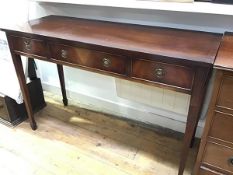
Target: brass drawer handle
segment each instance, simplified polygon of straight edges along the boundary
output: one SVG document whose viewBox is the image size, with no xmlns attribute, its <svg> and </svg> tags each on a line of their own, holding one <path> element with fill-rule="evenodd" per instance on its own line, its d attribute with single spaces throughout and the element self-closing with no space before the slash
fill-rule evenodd
<svg viewBox="0 0 233 175">
<path fill-rule="evenodd" d="M 155 70 L 155 74 L 156 78 L 163 78 L 165 75 L 165 70 L 162 68 L 156 68 Z"/>
<path fill-rule="evenodd" d="M 68 57 L 68 53 L 67 50 L 62 49 L 61 52 L 61 57 L 66 59 Z"/>
<path fill-rule="evenodd" d="M 31 41 L 29 40 L 25 40 L 24 43 L 25 49 L 29 51 L 31 50 Z"/>
<path fill-rule="evenodd" d="M 102 62 L 103 60 L 103 66 L 106 67 L 110 67 L 111 65 L 111 60 L 108 58 L 103 58 Z"/>
<path fill-rule="evenodd" d="M 233 157 L 230 157 L 228 160 L 228 164 L 231 166 L 233 166 Z"/>
</svg>

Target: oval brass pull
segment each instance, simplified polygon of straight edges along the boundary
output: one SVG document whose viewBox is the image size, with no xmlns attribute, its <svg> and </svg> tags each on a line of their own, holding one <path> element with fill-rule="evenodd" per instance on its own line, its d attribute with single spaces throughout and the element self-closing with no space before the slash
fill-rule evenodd
<svg viewBox="0 0 233 175">
<path fill-rule="evenodd" d="M 158 78 L 163 78 L 165 75 L 165 70 L 162 68 L 156 68 L 155 71 L 155 76 Z"/>
<path fill-rule="evenodd" d="M 103 66 L 106 67 L 110 67 L 111 63 L 111 60 L 108 58 L 103 58 L 102 62 L 103 60 Z"/>
<path fill-rule="evenodd" d="M 233 157 L 230 157 L 228 160 L 228 164 L 231 166 L 233 166 Z"/>
<path fill-rule="evenodd" d="M 63 58 L 67 58 L 68 54 L 68 52 L 67 51 L 62 49 L 61 52 L 61 57 Z"/>
<path fill-rule="evenodd" d="M 24 41 L 25 49 L 29 51 L 31 50 L 31 41 L 30 40 L 26 40 Z"/>
</svg>

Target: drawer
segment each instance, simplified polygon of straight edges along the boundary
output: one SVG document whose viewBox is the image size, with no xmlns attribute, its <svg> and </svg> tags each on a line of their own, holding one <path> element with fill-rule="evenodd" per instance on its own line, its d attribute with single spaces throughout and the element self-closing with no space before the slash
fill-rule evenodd
<svg viewBox="0 0 233 175">
<path fill-rule="evenodd" d="M 232 94 L 233 86 L 233 76 L 225 75 L 222 81 L 222 85 L 219 92 L 218 96 L 217 105 L 220 106 L 229 108 L 233 109 L 233 92 Z"/>
<path fill-rule="evenodd" d="M 47 50 L 46 43 L 42 40 L 33 39 L 29 38 L 22 37 L 10 36 L 10 38 L 13 44 L 13 49 L 22 53 L 29 54 L 33 56 L 37 56 L 46 58 L 48 53 Z"/>
<path fill-rule="evenodd" d="M 194 71 L 190 68 L 175 65 L 152 61 L 143 60 L 139 60 L 135 59 L 137 60 L 133 60 L 132 70 L 132 74 L 133 78 L 145 80 L 153 82 L 157 82 L 169 85 L 170 86 L 180 87 L 184 89 L 191 90 L 193 82 L 194 76 Z"/>
<path fill-rule="evenodd" d="M 106 53 L 87 49 L 62 45 L 54 44 L 50 44 L 50 48 L 52 59 L 55 59 L 70 63 L 76 64 L 76 65 L 84 67 L 97 69 L 114 73 L 119 74 L 125 75 L 127 71 L 127 67 L 130 65 L 126 64 L 129 62 L 125 57 Z"/>
<path fill-rule="evenodd" d="M 229 114 L 224 114 L 216 112 L 213 118 L 213 121 L 212 126 L 209 132 L 209 136 L 213 137 L 233 143 L 233 133 L 232 135 L 233 127 L 233 116 Z"/>
<path fill-rule="evenodd" d="M 229 173 L 227 174 L 233 174 L 233 149 L 229 147 L 223 146 L 215 143 L 207 142 L 203 158 L 203 164 L 207 164 L 216 168 L 216 169 L 223 170 L 227 172 Z"/>
</svg>

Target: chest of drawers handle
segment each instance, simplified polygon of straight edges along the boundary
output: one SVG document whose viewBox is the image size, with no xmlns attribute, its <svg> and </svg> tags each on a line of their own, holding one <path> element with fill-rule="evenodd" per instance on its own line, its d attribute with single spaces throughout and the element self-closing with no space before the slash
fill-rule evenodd
<svg viewBox="0 0 233 175">
<path fill-rule="evenodd" d="M 106 67 L 110 67 L 111 65 L 111 60 L 108 58 L 103 58 L 102 62 L 103 60 L 103 66 Z"/>
<path fill-rule="evenodd" d="M 162 68 L 156 68 L 155 70 L 155 74 L 156 78 L 159 78 L 160 79 L 164 77 L 165 75 L 165 70 Z"/>
<path fill-rule="evenodd" d="M 62 49 L 61 52 L 61 57 L 66 59 L 68 56 L 68 52 L 66 50 Z"/>
<path fill-rule="evenodd" d="M 233 157 L 230 157 L 228 160 L 228 164 L 231 166 L 233 166 Z"/>
<path fill-rule="evenodd" d="M 31 41 L 29 40 L 25 40 L 24 43 L 25 49 L 29 51 L 31 50 Z"/>
</svg>

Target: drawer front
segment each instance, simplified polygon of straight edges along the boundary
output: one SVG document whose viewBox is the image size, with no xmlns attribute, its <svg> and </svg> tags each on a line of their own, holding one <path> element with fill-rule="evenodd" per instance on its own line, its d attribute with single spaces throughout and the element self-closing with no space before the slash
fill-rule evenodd
<svg viewBox="0 0 233 175">
<path fill-rule="evenodd" d="M 33 39 L 29 38 L 22 37 L 10 36 L 10 38 L 13 44 L 13 49 L 20 52 L 33 55 L 33 56 L 37 56 L 46 58 L 48 53 L 47 50 L 46 43 L 42 40 Z"/>
<path fill-rule="evenodd" d="M 0 118 L 2 118 L 6 120 L 9 120 L 9 115 L 8 114 L 6 105 L 3 97 L 0 97 Z"/>
<path fill-rule="evenodd" d="M 97 69 L 119 74 L 125 75 L 127 71 L 128 63 L 127 59 L 125 57 L 106 53 L 87 49 L 75 47 L 68 46 L 64 45 L 60 45 L 50 44 L 50 49 L 52 58 L 55 59 L 70 63 L 76 64 L 80 66 Z"/>
<path fill-rule="evenodd" d="M 203 158 L 203 164 L 207 164 L 216 168 L 220 170 L 223 170 L 228 172 L 231 174 L 233 174 L 233 149 L 229 147 L 224 147 L 226 146 L 219 145 L 215 143 L 208 142 L 206 145 L 206 146 Z"/>
<path fill-rule="evenodd" d="M 233 133 L 232 135 L 233 127 L 233 117 L 232 115 L 224 114 L 216 112 L 213 118 L 213 121 L 212 126 L 209 133 L 209 136 L 213 137 L 233 143 Z"/>
<path fill-rule="evenodd" d="M 217 103 L 218 107 L 219 106 L 225 107 L 233 109 L 233 95 L 232 91 L 233 87 L 233 76 L 225 75 L 222 81 L 222 85 L 220 89 L 218 98 Z"/>
<path fill-rule="evenodd" d="M 151 61 L 143 60 L 133 60 L 132 70 L 132 74 L 133 78 L 135 78 L 149 81 L 163 83 L 171 86 L 182 87 L 180 88 L 191 90 L 193 82 L 194 77 L 194 73 L 192 69 L 180 66 L 173 65 L 164 63 Z"/>
</svg>

